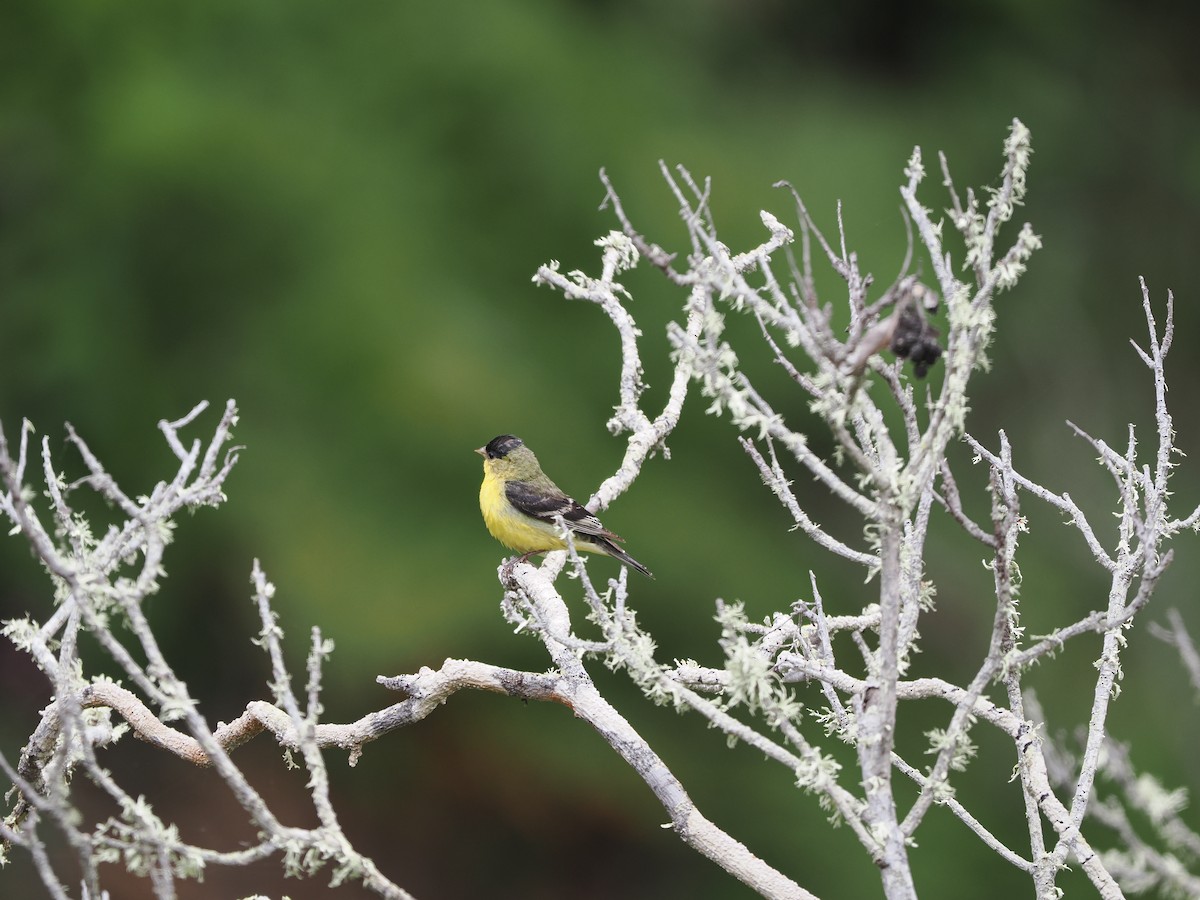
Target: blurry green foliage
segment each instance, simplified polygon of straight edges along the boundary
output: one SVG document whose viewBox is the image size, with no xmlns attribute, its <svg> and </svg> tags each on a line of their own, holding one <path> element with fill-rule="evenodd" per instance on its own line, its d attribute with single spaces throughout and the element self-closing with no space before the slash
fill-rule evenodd
<svg viewBox="0 0 1200 900">
<path fill-rule="evenodd" d="M 477 520 L 478 446 L 501 431 L 523 435 L 566 489 L 584 497 L 621 457 L 603 426 L 616 395 L 616 340 L 600 314 L 530 285 L 532 271 L 549 259 L 596 272 L 594 239 L 614 226 L 595 173 L 604 165 L 648 238 L 681 252 L 675 207 L 656 170 L 659 158 L 711 178 L 720 237 L 735 249 L 760 240 L 759 208 L 789 219 L 791 200 L 770 184 L 788 178 L 832 237 L 840 198 L 851 245 L 883 285 L 905 255 L 897 185 L 913 144 L 948 153 L 959 190 L 995 179 L 1007 122 L 1019 114 L 1035 136 L 1028 216 L 1046 243 L 1020 288 L 1002 299 L 993 373 L 979 378 L 969 427 L 987 442 L 1004 426 L 1026 473 L 1098 505 L 1114 494 L 1064 417 L 1119 445 L 1126 420 L 1149 421 L 1149 383 L 1125 340 L 1143 336 L 1135 276 L 1145 274 L 1157 300 L 1176 289 L 1180 335 L 1170 371 L 1181 447 L 1198 443 L 1186 385 L 1196 379 L 1193 248 L 1200 226 L 1200 102 L 1189 29 L 1165 5 L 992 3 L 578 2 L 397 4 L 244 2 L 87 4 L 42 0 L 0 12 L 0 413 L 10 436 L 25 416 L 64 454 L 61 421 L 70 420 L 131 493 L 148 488 L 172 466 L 153 423 L 184 414 L 197 400 L 239 400 L 244 451 L 223 508 L 181 523 L 167 587 L 151 609 L 170 653 L 218 719 L 265 695 L 266 666 L 250 645 L 249 562 L 261 556 L 298 660 L 314 623 L 338 644 L 327 670 L 329 718 L 345 721 L 392 700 L 372 679 L 460 655 L 541 669 L 538 647 L 502 624 L 494 569 L 503 554 Z M 457 701 L 420 728 L 384 740 L 338 780 L 368 852 L 401 860 L 388 873 L 425 896 L 745 896 L 656 826 L 662 814 L 607 749 L 560 712 L 476 697 Z M 805 595 L 814 568 L 830 609 L 860 606 L 858 577 L 796 536 L 724 426 L 691 400 L 672 448 L 605 517 L 659 577 L 637 587 L 636 606 L 661 639 L 662 655 L 716 660 L 712 598 L 741 599 L 758 616 Z M 617 680 L 613 694 L 681 775 L 706 813 L 822 896 L 873 896 L 879 880 L 847 833 L 828 830 L 816 805 L 742 747 L 730 751 L 698 723 L 648 708 Z M 970 675 L 991 623 L 990 581 L 969 541 L 939 525 L 928 565 L 940 594 L 917 668 Z M 1184 696 L 1173 661 L 1139 631 L 1125 663 L 1138 699 L 1115 704 L 1114 732 L 1139 739 L 1135 759 L 1181 784 L 1197 727 L 1166 712 Z M 1105 590 L 1080 543 L 1029 501 L 1023 596 L 1031 632 L 1097 606 Z M 923 897 L 954 897 L 984 870 L 998 898 L 1028 889 L 949 820 L 913 852 Z M 630 273 L 653 403 L 669 374 L 664 328 L 683 302 L 653 271 Z M 0 651 L 7 699 L 0 740 L 12 755 L 47 697 L 38 677 Z M 45 610 L 47 589 L 21 545 L 0 543 L 0 613 Z M 1091 659 L 1080 648 L 1060 660 L 1043 698 L 1063 728 L 1084 720 Z M 1003 766 L 975 770 L 961 788 L 1019 845 L 1020 811 Z M 850 541 L 858 527 L 820 491 L 796 485 L 813 516 Z M 140 748 L 164 803 L 192 775 Z M 767 364 L 752 361 L 787 414 L 803 422 L 805 404 Z M 1162 603 L 1185 603 L 1196 566 L 1183 558 L 1162 586 Z M 284 783 L 272 751 L 256 750 L 261 780 Z M 449 865 L 451 843 L 478 859 L 477 868 Z M 213 871 L 206 890 L 251 890 Z M 1197 502 L 1196 477 L 1179 480 L 1181 504 Z M 586 863 L 599 847 L 615 864 L 600 871 Z M 925 203 L 942 206 L 935 176 L 926 183 Z M 290 896 L 325 896 L 322 888 L 290 885 Z M 754 328 L 744 328 L 743 357 L 755 356 Z"/>
</svg>

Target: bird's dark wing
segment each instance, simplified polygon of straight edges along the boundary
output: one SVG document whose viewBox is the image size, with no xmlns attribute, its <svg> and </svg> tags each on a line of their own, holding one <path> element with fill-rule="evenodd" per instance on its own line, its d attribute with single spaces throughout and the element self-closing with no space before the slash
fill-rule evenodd
<svg viewBox="0 0 1200 900">
<path fill-rule="evenodd" d="M 527 482 L 517 481 L 508 481 L 505 486 L 506 499 L 518 510 L 531 517 L 551 524 L 557 516 L 561 516 L 572 530 L 581 534 L 598 536 L 613 540 L 622 540 L 604 528 L 598 519 L 584 507 L 557 489 L 550 491 Z"/>
</svg>

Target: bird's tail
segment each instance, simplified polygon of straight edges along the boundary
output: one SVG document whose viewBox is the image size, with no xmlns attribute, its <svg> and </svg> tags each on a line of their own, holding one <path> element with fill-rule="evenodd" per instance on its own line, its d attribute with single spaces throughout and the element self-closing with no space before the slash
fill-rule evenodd
<svg viewBox="0 0 1200 900">
<path fill-rule="evenodd" d="M 647 568 L 618 546 L 613 541 L 605 541 L 607 554 L 635 569 L 647 577 L 653 579 L 653 575 Z"/>
</svg>

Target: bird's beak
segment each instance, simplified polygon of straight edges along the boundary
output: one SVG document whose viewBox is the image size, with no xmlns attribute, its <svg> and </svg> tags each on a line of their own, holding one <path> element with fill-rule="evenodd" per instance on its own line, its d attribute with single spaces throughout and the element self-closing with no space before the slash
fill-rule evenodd
<svg viewBox="0 0 1200 900">
<path fill-rule="evenodd" d="M 479 448 L 476 448 L 474 452 L 486 458 L 486 450 L 483 446 Z"/>
</svg>

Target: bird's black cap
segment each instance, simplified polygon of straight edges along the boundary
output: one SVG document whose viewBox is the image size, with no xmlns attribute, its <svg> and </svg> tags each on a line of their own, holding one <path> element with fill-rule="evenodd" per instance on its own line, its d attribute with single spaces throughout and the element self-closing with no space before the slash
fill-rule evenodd
<svg viewBox="0 0 1200 900">
<path fill-rule="evenodd" d="M 484 447 L 484 455 L 489 459 L 500 459 L 505 457 L 512 451 L 519 447 L 523 446 L 523 442 L 516 436 L 505 434 L 494 438 Z"/>
</svg>

